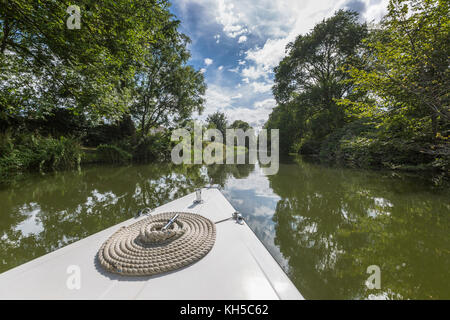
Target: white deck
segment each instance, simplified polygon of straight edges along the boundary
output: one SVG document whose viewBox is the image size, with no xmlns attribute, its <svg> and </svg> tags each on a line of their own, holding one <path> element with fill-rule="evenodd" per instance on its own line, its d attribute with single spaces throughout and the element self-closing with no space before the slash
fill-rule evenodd
<svg viewBox="0 0 450 320">
<path fill-rule="evenodd" d="M 304 299 L 281 268 L 246 224 L 240 226 L 233 219 L 217 224 L 217 237 L 213 248 L 204 258 L 190 266 L 172 272 L 150 277 L 126 277 L 107 273 L 98 266 L 95 256 L 102 243 L 115 231 L 122 226 L 131 224 L 138 219 L 131 219 L 126 221 L 8 271 L 0 274 L 0 299 L 227 299 Z M 218 189 L 202 189 L 202 196 L 204 203 L 193 206 L 194 194 L 190 194 L 155 209 L 152 214 L 168 211 L 180 211 L 198 213 L 216 222 L 229 217 L 235 210 Z M 69 289 L 66 283 L 69 276 L 66 269 L 71 265 L 79 266 L 81 271 L 81 289 Z"/>
</svg>

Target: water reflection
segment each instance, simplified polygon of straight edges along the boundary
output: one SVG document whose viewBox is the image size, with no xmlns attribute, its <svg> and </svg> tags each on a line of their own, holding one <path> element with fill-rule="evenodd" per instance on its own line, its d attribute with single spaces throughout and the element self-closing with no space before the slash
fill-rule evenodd
<svg viewBox="0 0 450 320">
<path fill-rule="evenodd" d="M 450 223 L 449 189 L 435 186 L 417 178 L 393 176 L 389 173 L 334 169 L 321 167 L 299 161 L 295 166 L 285 167 L 280 175 L 269 177 L 273 190 L 282 198 L 277 203 L 273 219 L 276 225 L 276 236 L 275 241 L 284 257 L 289 260 L 294 280 L 302 290 L 302 294 L 310 298 L 358 298 L 380 297 L 395 298 L 448 298 L 450 293 L 449 256 L 450 243 L 448 238 Z M 369 290 L 363 284 L 367 278 L 366 270 L 369 265 L 379 265 L 382 273 L 382 290 Z M 287 174 L 296 185 L 288 183 Z"/>
<path fill-rule="evenodd" d="M 191 192 L 194 188 L 205 184 L 206 178 L 199 167 L 184 167 L 158 164 L 145 166 L 92 168 L 76 172 L 65 172 L 43 177 L 35 176 L 16 187 L 0 191 L 0 263 L 0 272 L 25 262 L 132 217 L 141 207 L 155 207 Z"/>
<path fill-rule="evenodd" d="M 6 270 L 132 217 L 142 207 L 155 207 L 184 195 L 211 182 L 221 186 L 225 195 L 239 211 L 243 213 L 249 225 L 288 274 L 304 296 L 310 299 L 415 298 L 435 299 L 450 298 L 449 250 L 450 210 L 448 185 L 414 176 L 323 167 L 296 159 L 280 165 L 279 174 L 266 177 L 257 165 L 176 166 L 169 164 L 158 164 L 123 167 L 94 167 L 75 172 L 67 172 L 44 176 L 33 176 L 14 187 L 0 190 L 0 273 Z M 378 265 L 382 269 L 381 290 L 370 290 L 363 284 L 368 277 L 366 270 L 369 265 Z"/>
<path fill-rule="evenodd" d="M 448 184 L 435 182 L 420 177 L 394 173 L 330 168 L 316 165 L 296 159 L 294 163 L 281 164 L 278 175 L 265 177 L 255 171 L 246 180 L 229 180 L 224 191 L 235 207 L 246 214 L 247 221 L 272 254 L 283 267 L 304 296 L 309 299 L 399 299 L 403 298 L 430 299 L 450 298 L 450 244 L 448 235 L 450 230 L 450 195 Z M 369 276 L 366 272 L 369 265 L 377 265 L 381 268 L 382 290 L 369 290 L 364 284 Z"/>
</svg>

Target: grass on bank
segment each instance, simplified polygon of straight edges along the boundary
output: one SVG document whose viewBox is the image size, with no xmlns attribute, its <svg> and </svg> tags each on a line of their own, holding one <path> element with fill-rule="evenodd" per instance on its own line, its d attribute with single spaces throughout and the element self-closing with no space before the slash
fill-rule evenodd
<svg viewBox="0 0 450 320">
<path fill-rule="evenodd" d="M 171 151 L 174 145 L 166 135 L 155 135 L 144 138 L 136 143 L 131 142 L 126 139 L 108 144 L 101 144 L 96 147 L 84 147 L 77 139 L 62 137 L 58 138 L 46 137 L 36 134 L 25 134 L 13 135 L 8 132 L 0 135 L 0 185 L 6 185 L 22 174 L 28 172 L 48 172 L 67 169 L 73 169 L 85 164 L 115 164 L 122 165 L 134 162 L 167 161 L 171 161 Z M 215 142 L 204 142 L 203 148 L 210 147 L 222 149 L 224 162 L 226 154 L 226 145 Z M 247 153 L 247 148 L 234 146 L 234 155 Z M 192 161 L 194 159 L 194 150 L 192 147 L 191 152 Z"/>
<path fill-rule="evenodd" d="M 0 181 L 6 181 L 12 177 L 23 172 L 39 171 L 44 172 L 65 169 L 76 168 L 81 162 L 82 152 L 80 144 L 74 139 L 63 137 L 58 139 L 49 137 L 44 137 L 33 134 L 21 134 L 13 137 L 10 133 L 0 134 Z"/>
</svg>

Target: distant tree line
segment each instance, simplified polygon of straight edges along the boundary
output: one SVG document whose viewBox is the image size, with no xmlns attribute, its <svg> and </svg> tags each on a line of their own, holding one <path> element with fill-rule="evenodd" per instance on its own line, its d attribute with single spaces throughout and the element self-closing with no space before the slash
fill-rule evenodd
<svg viewBox="0 0 450 320">
<path fill-rule="evenodd" d="M 242 129 L 244 132 L 250 129 L 253 129 L 250 124 L 242 120 L 236 120 L 230 124 L 228 119 L 226 115 L 222 112 L 218 111 L 214 113 L 209 115 L 206 119 L 206 123 L 209 128 L 214 128 L 219 130 L 224 138 L 225 142 L 226 133 L 226 129 Z"/>
</svg>

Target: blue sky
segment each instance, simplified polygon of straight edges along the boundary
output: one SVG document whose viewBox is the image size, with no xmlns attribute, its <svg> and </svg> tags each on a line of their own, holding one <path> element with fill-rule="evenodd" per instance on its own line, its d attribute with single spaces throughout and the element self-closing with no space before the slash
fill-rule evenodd
<svg viewBox="0 0 450 320">
<path fill-rule="evenodd" d="M 181 22 L 181 31 L 189 36 L 193 42 L 189 47 L 192 57 L 189 63 L 204 72 L 207 86 L 205 110 L 202 115 L 194 115 L 195 118 L 202 120 L 209 114 L 219 111 L 224 112 L 230 121 L 240 119 L 248 122 L 255 127 L 262 127 L 275 104 L 271 89 L 273 82 L 273 69 L 285 55 L 285 46 L 299 34 L 306 33 L 323 19 L 332 16 L 335 11 L 341 8 L 348 8 L 360 12 L 362 20 L 377 21 L 386 12 L 387 0 L 220 0 L 173 0 L 171 10 Z"/>
</svg>

